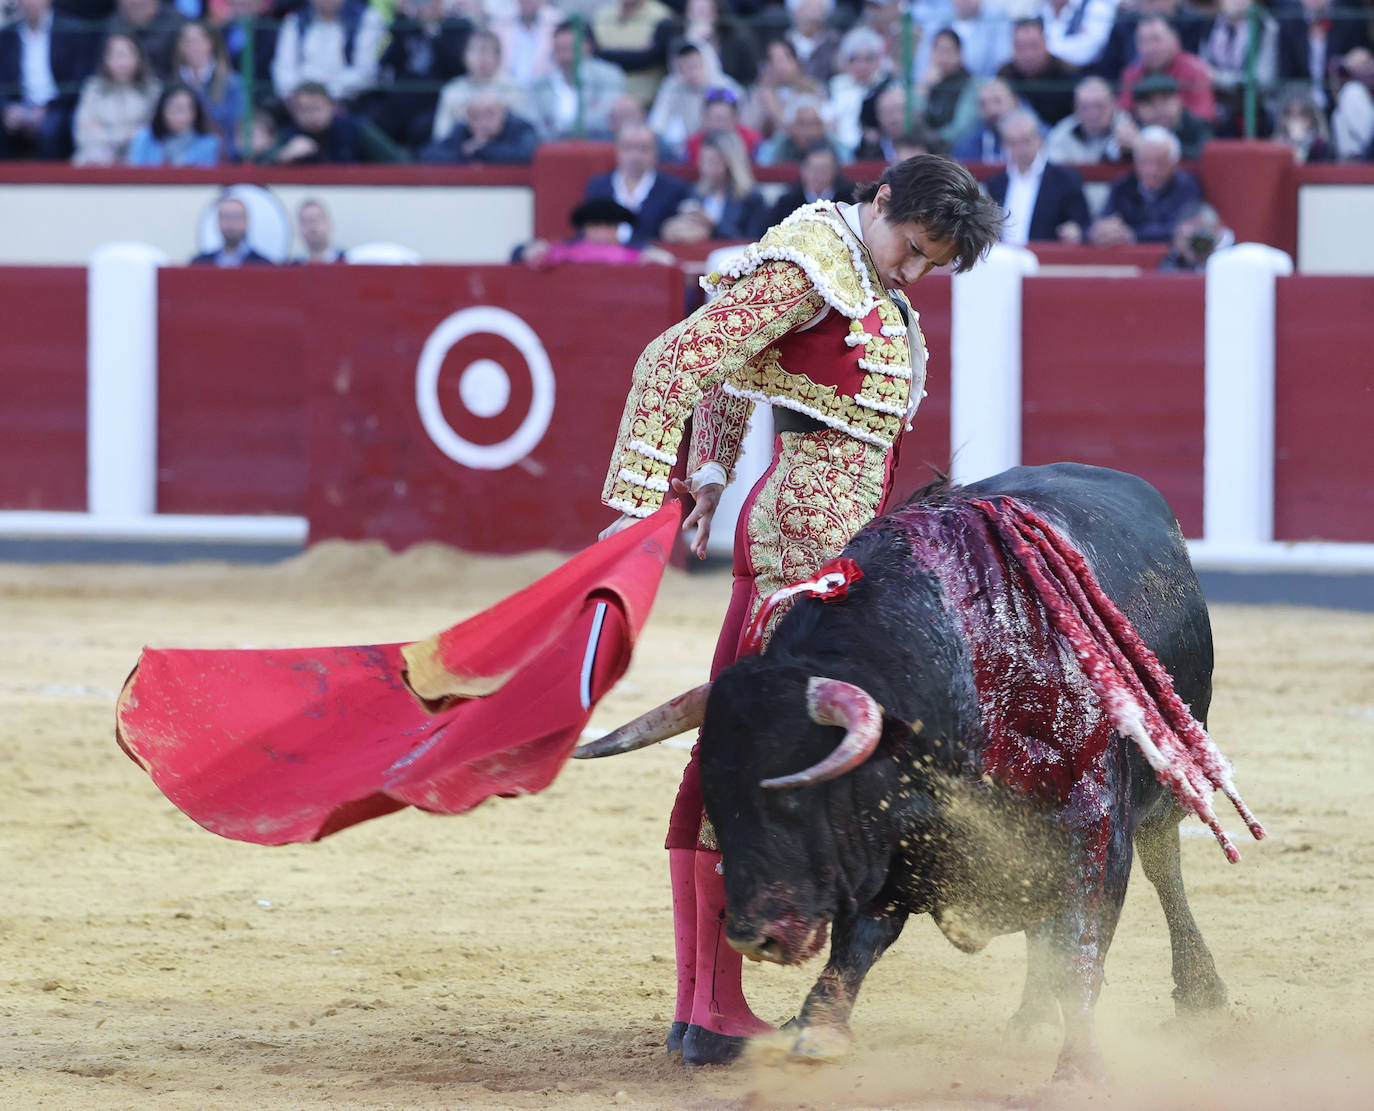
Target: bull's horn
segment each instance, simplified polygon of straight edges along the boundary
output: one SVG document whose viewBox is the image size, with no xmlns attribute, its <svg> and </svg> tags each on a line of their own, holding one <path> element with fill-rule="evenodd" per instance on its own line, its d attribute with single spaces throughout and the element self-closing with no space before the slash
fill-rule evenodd
<svg viewBox="0 0 1374 1111">
<path fill-rule="evenodd" d="M 655 708 L 601 738 L 578 747 L 571 755 L 580 759 L 595 758 L 627 752 L 648 746 L 700 726 L 704 719 L 706 703 L 711 684 L 709 682 L 690 690 Z"/>
<path fill-rule="evenodd" d="M 787 788 L 822 782 L 839 776 L 864 762 L 876 748 L 883 729 L 882 709 L 868 692 L 853 684 L 833 679 L 813 676 L 808 682 L 807 701 L 809 716 L 818 724 L 843 726 L 847 730 L 844 739 L 824 760 L 802 771 L 786 776 L 764 780 L 760 785 L 765 788 Z"/>
</svg>

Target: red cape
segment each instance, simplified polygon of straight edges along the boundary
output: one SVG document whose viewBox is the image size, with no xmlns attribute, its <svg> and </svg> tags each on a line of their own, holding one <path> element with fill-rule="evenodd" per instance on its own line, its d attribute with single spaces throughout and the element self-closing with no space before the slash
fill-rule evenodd
<svg viewBox="0 0 1374 1111">
<path fill-rule="evenodd" d="M 273 650 L 144 650 L 116 705 L 116 739 L 170 800 L 196 822 L 226 837 L 263 844 L 311 841 L 408 805 L 439 813 L 462 813 L 493 795 L 510 796 L 542 790 L 553 780 L 573 749 L 596 703 L 621 677 L 656 594 L 681 516 L 681 504 L 674 501 L 646 520 L 592 546 L 528 588 L 426 641 L 414 644 Z"/>
</svg>

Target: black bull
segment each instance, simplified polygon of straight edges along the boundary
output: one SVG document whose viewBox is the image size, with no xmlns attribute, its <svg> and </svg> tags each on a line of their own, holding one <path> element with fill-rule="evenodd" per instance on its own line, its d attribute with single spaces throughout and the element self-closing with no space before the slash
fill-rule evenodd
<svg viewBox="0 0 1374 1111">
<path fill-rule="evenodd" d="M 1182 1012 L 1223 1005 L 1227 994 L 1187 904 L 1179 866 L 1179 808 L 1134 744 L 1112 731 L 1103 742 L 1095 816 L 1082 820 L 1082 801 L 993 769 L 984 686 L 1001 682 L 1032 708 L 1014 719 L 1018 751 L 1041 754 L 1039 767 L 1055 767 L 1078 721 L 1061 708 L 1038 713 L 1032 678 L 979 671 L 967 621 L 956 620 L 948 590 L 951 572 L 891 523 L 907 512 L 943 514 L 968 499 L 1010 495 L 1048 520 L 1084 554 L 1099 584 L 1133 624 L 1203 724 L 1211 697 L 1212 645 L 1207 611 L 1172 512 L 1156 490 L 1132 475 L 1074 464 L 1014 469 L 959 490 L 937 489 L 865 528 L 844 551 L 865 573 L 840 604 L 804 598 L 783 618 L 763 655 L 742 659 L 716 679 L 706 702 L 699 757 L 706 811 L 720 844 L 729 907 L 728 938 L 745 955 L 789 964 L 807 960 L 832 935 L 829 961 L 796 1018 L 778 1037 L 792 1057 L 826 1057 L 848 1046 L 848 1019 L 863 978 L 913 914 L 930 913 L 953 944 L 972 952 L 997 933 L 1026 932 L 1029 970 L 1014 1029 L 1062 1016 L 1065 1035 L 1057 1076 L 1098 1071 L 1092 1016 L 1105 958 L 1125 896 L 1134 845 L 1161 900 L 1171 935 L 1175 1005 Z M 814 676 L 860 687 L 881 709 L 881 739 L 857 767 L 785 787 L 775 783 L 833 757 L 843 731 L 816 712 Z"/>
</svg>

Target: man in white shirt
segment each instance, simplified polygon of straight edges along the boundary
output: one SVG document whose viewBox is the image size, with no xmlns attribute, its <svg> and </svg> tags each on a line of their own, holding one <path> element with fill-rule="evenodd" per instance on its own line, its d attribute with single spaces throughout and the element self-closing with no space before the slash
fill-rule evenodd
<svg viewBox="0 0 1374 1111">
<path fill-rule="evenodd" d="M 920 17 L 921 36 L 913 68 L 918 75 L 924 73 L 929 63 L 931 50 L 936 34 L 947 27 L 958 34 L 965 68 L 977 77 L 990 78 L 1011 58 L 1011 19 L 997 0 L 940 0 L 924 7 Z"/>
<path fill-rule="evenodd" d="M 1024 245 L 1033 241 L 1057 240 L 1069 243 L 1081 243 L 1090 219 L 1082 187 L 1082 179 L 1076 171 L 1049 163 L 1043 150 L 1039 122 L 1033 112 L 1016 108 L 1001 119 L 999 126 L 1007 161 L 1006 169 L 990 178 L 985 185 L 988 195 L 1006 208 L 1007 216 L 1003 228 L 1003 241 L 1015 245 Z"/>
<path fill-rule="evenodd" d="M 813 80 L 823 85 L 828 83 L 833 74 L 840 37 L 837 31 L 828 24 L 834 8 L 833 0 L 787 0 L 786 7 L 791 24 L 785 35 L 795 51 L 803 72 Z"/>
<path fill-rule="evenodd" d="M 558 8 L 544 0 L 518 0 L 515 12 L 509 17 L 492 21 L 491 29 L 500 40 L 506 73 L 519 85 L 528 87 L 554 69 L 553 50 L 554 33 L 565 18 Z"/>
<path fill-rule="evenodd" d="M 1114 94 L 1109 84 L 1101 77 L 1089 77 L 1079 82 L 1074 91 L 1075 111 L 1053 127 L 1046 140 L 1046 153 L 1050 161 L 1061 164 L 1079 164 L 1120 161 L 1123 157 L 1118 132 L 1133 127 L 1129 114 L 1117 108 Z"/>
<path fill-rule="evenodd" d="M 1093 65 L 1103 51 L 1115 23 L 1117 8 L 1116 0 L 1041 0 L 1030 14 L 1042 20 L 1047 44 L 1051 54 L 1081 69 Z"/>
<path fill-rule="evenodd" d="M 532 85 L 529 98 L 532 119 L 542 138 L 549 139 L 574 136 L 580 123 L 581 134 L 592 137 L 607 137 L 612 133 L 611 108 L 623 94 L 626 86 L 626 76 L 620 68 L 594 56 L 595 43 L 589 26 L 581 30 L 581 60 L 576 58 L 579 31 L 573 23 L 567 22 L 558 26 L 553 39 L 554 68 Z M 579 107 L 579 84 L 581 91 L 581 102 Z"/>
<path fill-rule="evenodd" d="M 376 10 L 370 7 L 358 7 L 341 0 L 309 0 L 306 7 L 285 17 L 280 28 L 272 64 L 273 86 L 278 96 L 285 101 L 302 83 L 315 82 L 324 85 L 335 100 L 349 101 L 376 84 L 380 47 L 387 30 Z"/>
<path fill-rule="evenodd" d="M 636 215 L 634 227 L 622 226 L 621 242 L 641 243 L 657 238 L 665 221 L 676 212 L 691 191 L 684 181 L 657 171 L 657 136 L 646 124 L 631 123 L 622 127 L 616 137 L 616 168 L 613 172 L 592 177 L 587 184 L 585 199 L 610 198 Z"/>
</svg>

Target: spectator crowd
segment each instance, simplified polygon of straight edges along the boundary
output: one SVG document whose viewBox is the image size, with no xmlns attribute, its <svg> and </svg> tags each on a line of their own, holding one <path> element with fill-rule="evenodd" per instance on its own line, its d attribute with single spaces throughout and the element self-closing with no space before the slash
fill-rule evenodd
<svg viewBox="0 0 1374 1111">
<path fill-rule="evenodd" d="M 1008 210 L 1008 239 L 1172 243 L 1180 221 L 1195 219 L 1203 203 L 1197 179 L 1182 169 L 1213 138 L 1256 134 L 1289 145 L 1297 161 L 1374 160 L 1374 0 L 649 0 L 23 0 L 0 0 L 0 158 L 69 159 L 77 165 L 202 166 L 223 163 L 526 163 L 545 141 L 581 137 L 615 141 L 616 170 L 589 183 L 587 196 L 627 213 L 620 242 L 756 237 L 789 205 L 850 193 L 845 166 L 854 161 L 892 161 L 926 150 L 1003 167 L 986 186 Z M 1087 205 L 1077 165 L 1121 164 L 1104 204 Z M 754 182 L 756 166 L 796 165 L 795 184 L 771 205 Z M 691 162 L 691 182 L 658 167 Z"/>
</svg>

